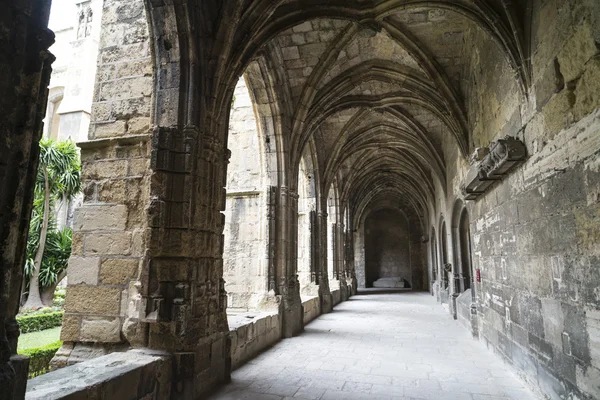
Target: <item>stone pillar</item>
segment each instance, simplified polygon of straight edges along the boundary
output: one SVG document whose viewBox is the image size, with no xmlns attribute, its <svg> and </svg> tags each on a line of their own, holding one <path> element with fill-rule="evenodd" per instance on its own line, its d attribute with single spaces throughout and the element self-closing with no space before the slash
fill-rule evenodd
<svg viewBox="0 0 600 400">
<path fill-rule="evenodd" d="M 102 13 L 95 13 L 94 18 L 101 16 L 102 28 L 88 142 L 81 142 L 82 176 L 84 197 L 82 206 L 74 212 L 73 247 L 68 272 L 68 284 L 62 333 L 63 346 L 52 362 L 55 367 L 72 364 L 129 346 L 142 347 L 148 346 L 148 327 L 145 323 L 147 291 L 157 290 L 147 285 L 152 262 L 149 246 L 151 228 L 157 221 L 150 221 L 150 215 L 155 212 L 156 204 L 151 202 L 152 186 L 156 187 L 161 175 L 155 171 L 162 165 L 164 152 L 152 152 L 165 144 L 160 142 L 162 131 L 151 129 L 151 114 L 153 85 L 152 70 L 152 57 L 144 5 L 135 1 L 123 8 L 120 0 L 104 0 Z"/>
<path fill-rule="evenodd" d="M 278 289 L 279 293 L 282 297 L 283 317 L 282 336 L 285 338 L 291 337 L 299 333 L 303 330 L 303 310 L 302 301 L 300 295 L 300 286 L 297 274 L 297 241 L 298 229 L 297 225 L 298 203 L 298 196 L 296 192 L 286 187 L 279 187 L 279 202 L 277 210 L 278 236 L 276 253 L 277 255 L 277 273 Z"/>
<path fill-rule="evenodd" d="M 150 138 L 147 134 L 127 137 L 95 140 L 78 144 L 82 147 L 82 179 L 84 183 L 84 203 L 75 213 L 72 254 L 68 270 L 69 279 L 61 337 L 64 343 L 53 361 L 53 367 L 60 367 L 102 355 L 130 344 L 134 346 L 145 346 L 147 342 L 142 326 L 135 337 L 131 335 L 130 318 L 140 319 L 142 303 L 140 290 L 143 268 L 147 263 L 147 213 L 150 196 Z"/>
<path fill-rule="evenodd" d="M 143 328 L 144 323 L 148 323 L 148 348 L 173 352 L 176 365 L 173 381 L 173 398 L 182 399 L 201 397 L 217 384 L 230 380 L 231 365 L 229 332 L 226 313 L 227 301 L 223 278 L 223 242 L 226 172 L 229 154 L 222 142 L 192 126 L 180 130 L 160 129 L 158 138 L 153 141 L 159 147 L 153 150 L 153 166 L 157 172 L 153 175 L 152 200 L 149 218 L 151 226 L 148 250 L 151 257 L 143 276 L 141 300 L 143 320 L 130 319 L 132 326 Z M 135 328 L 131 333 L 136 333 L 141 329 Z"/>
<path fill-rule="evenodd" d="M 345 231 L 345 271 L 346 279 L 350 282 L 351 290 L 350 295 L 356 295 L 358 286 L 357 278 L 355 268 L 354 240 L 354 236 L 352 231 L 350 228 Z"/>
<path fill-rule="evenodd" d="M 318 217 L 317 212 L 314 210 L 310 212 L 310 263 L 311 281 L 317 285 L 320 283 L 319 278 L 319 254 L 318 249 L 319 243 L 318 226 Z"/>
<path fill-rule="evenodd" d="M 316 242 L 316 247 L 315 251 L 316 255 L 316 263 L 318 271 L 319 296 L 321 305 L 321 313 L 328 313 L 332 311 L 333 307 L 333 303 L 329 283 L 329 278 L 327 268 L 327 213 L 323 212 L 318 212 L 316 218 L 316 224 L 315 235 L 317 235 Z"/>
<path fill-rule="evenodd" d="M 349 298 L 350 294 L 348 288 L 346 277 L 345 258 L 344 253 L 345 249 L 344 240 L 344 223 L 338 223 L 334 225 L 335 237 L 334 248 L 336 260 L 334 267 L 337 271 L 337 278 L 340 282 L 341 301 L 345 301 Z"/>
<path fill-rule="evenodd" d="M 227 153 L 225 143 L 217 137 L 217 132 L 204 132 L 192 123 L 198 115 L 193 107 L 187 110 L 188 118 L 179 118 L 178 100 L 168 97 L 168 107 L 157 107 L 151 116 L 153 98 L 164 102 L 164 92 L 155 90 L 152 69 L 153 62 L 144 3 L 104 0 L 102 37 L 89 143 L 82 145 L 85 203 L 77 212 L 63 335 L 65 344 L 56 361 L 64 363 L 75 362 L 123 347 L 143 347 L 170 352 L 174 361 L 172 399 L 201 398 L 216 385 L 229 380 L 231 367 L 229 330 L 226 315 L 227 299 L 224 287 L 222 261 Z M 160 89 L 173 85 L 171 93 L 183 94 L 178 79 L 161 82 Z"/>
<path fill-rule="evenodd" d="M 0 68 L 2 75 L 0 82 L 0 114 L 0 186 L 0 399 L 20 400 L 24 398 L 27 379 L 28 359 L 16 355 L 19 330 L 15 317 L 18 311 L 21 293 L 26 242 L 29 225 L 34 185 L 38 163 L 39 149 L 38 143 L 42 133 L 42 122 L 45 112 L 51 70 L 50 66 L 55 58 L 47 51 L 54 40 L 54 34 L 47 29 L 50 1 L 38 0 L 7 0 L 2 3 L 0 22 Z"/>
<path fill-rule="evenodd" d="M 365 262 L 364 239 L 364 226 L 361 226 L 354 234 L 354 265 L 358 288 L 366 288 L 366 269 Z"/>
</svg>

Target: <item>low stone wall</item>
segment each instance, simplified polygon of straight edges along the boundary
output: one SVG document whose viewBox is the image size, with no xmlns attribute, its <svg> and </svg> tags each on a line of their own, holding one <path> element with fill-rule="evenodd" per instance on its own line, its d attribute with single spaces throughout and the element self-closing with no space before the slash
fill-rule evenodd
<svg viewBox="0 0 600 400">
<path fill-rule="evenodd" d="M 169 399 L 171 394 L 171 383 L 172 366 L 171 357 L 167 354 L 145 350 L 132 350 L 125 352 L 111 354 L 61 369 L 29 380 L 26 395 L 26 400 L 82 399 L 107 400 L 123 400 L 149 398 L 156 399 Z"/>
<path fill-rule="evenodd" d="M 471 316 L 471 308 L 472 298 L 471 289 L 468 289 L 459 296 L 456 301 L 457 315 L 457 320 L 465 327 L 470 330 L 472 329 Z"/>
<path fill-rule="evenodd" d="M 305 325 L 317 318 L 321 314 L 320 301 L 319 296 L 314 296 L 316 297 L 304 298 L 302 303 L 304 311 L 304 316 L 303 321 L 304 325 Z"/>
<path fill-rule="evenodd" d="M 97 400 L 111 400 L 153 398 L 160 399 L 171 397 L 172 361 L 170 354 L 146 350 L 131 350 L 124 352 L 116 352 L 60 369 L 30 380 L 28 384 L 26 400 L 48 400 L 90 398 Z M 282 316 L 276 311 L 271 312 L 249 313 L 227 316 L 230 329 L 232 369 L 236 369 L 282 339 Z M 307 324 L 321 315 L 320 300 L 318 296 L 304 298 L 303 304 L 304 311 L 303 322 Z M 342 291 L 338 289 L 332 292 L 333 305 L 338 305 L 342 300 Z"/>
<path fill-rule="evenodd" d="M 341 290 L 339 289 L 335 289 L 337 290 L 332 290 L 331 293 L 333 305 L 334 306 L 338 305 L 342 301 L 341 294 Z"/>
<path fill-rule="evenodd" d="M 281 318 L 279 314 L 275 312 L 273 313 L 250 313 L 232 316 L 228 316 L 228 320 L 230 329 L 232 369 L 236 369 L 252 358 L 279 341 L 282 337 L 281 326 Z"/>
</svg>

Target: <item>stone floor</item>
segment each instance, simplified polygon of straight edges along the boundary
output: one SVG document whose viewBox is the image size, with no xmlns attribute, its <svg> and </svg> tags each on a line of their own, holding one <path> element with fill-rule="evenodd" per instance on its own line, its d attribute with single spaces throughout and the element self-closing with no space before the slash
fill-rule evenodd
<svg viewBox="0 0 600 400">
<path fill-rule="evenodd" d="M 467 330 L 445 313 L 429 294 L 409 292 L 380 294 L 367 292 L 352 298 L 336 307 L 333 313 L 322 316 L 307 326 L 304 333 L 297 337 L 283 341 L 232 373 L 232 383 L 220 389 L 211 399 L 274 399 L 390 399 L 483 400 L 502 399 L 527 400 L 536 398 L 507 366 L 471 337 Z"/>
</svg>

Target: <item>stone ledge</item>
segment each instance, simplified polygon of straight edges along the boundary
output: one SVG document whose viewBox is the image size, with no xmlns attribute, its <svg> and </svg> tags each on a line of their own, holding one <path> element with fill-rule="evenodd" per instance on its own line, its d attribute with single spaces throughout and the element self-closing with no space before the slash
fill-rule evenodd
<svg viewBox="0 0 600 400">
<path fill-rule="evenodd" d="M 54 371 L 32 379 L 28 382 L 26 396 L 26 400 L 45 400 L 91 398 L 99 400 L 116 400 L 148 397 L 160 399 L 169 398 L 172 366 L 170 354 L 146 350 L 131 350 L 126 352 L 114 353 L 108 355 Z"/>
<path fill-rule="evenodd" d="M 305 325 L 312 321 L 321 315 L 320 304 L 320 299 L 318 296 L 308 297 L 307 298 L 303 296 L 302 301 L 303 308 L 304 312 L 303 323 Z"/>
<path fill-rule="evenodd" d="M 342 301 L 341 294 L 341 290 L 339 289 L 334 289 L 336 290 L 331 290 L 331 293 L 333 304 L 331 305 L 335 306 L 341 303 Z"/>
<path fill-rule="evenodd" d="M 113 146 L 129 146 L 147 142 L 151 140 L 151 134 L 142 134 L 140 135 L 135 135 L 123 136 L 101 139 L 95 139 L 87 141 L 79 142 L 76 145 L 82 149 L 96 149 L 108 147 Z"/>
<path fill-rule="evenodd" d="M 239 315 L 228 315 L 228 321 L 230 328 L 232 369 L 236 369 L 262 352 L 282 339 L 280 315 L 276 312 L 269 313 L 265 312 L 247 313 Z"/>
</svg>

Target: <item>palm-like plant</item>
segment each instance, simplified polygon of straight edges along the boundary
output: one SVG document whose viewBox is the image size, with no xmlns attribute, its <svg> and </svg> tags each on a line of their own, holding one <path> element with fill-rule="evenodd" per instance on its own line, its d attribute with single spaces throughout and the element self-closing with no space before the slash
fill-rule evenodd
<svg viewBox="0 0 600 400">
<path fill-rule="evenodd" d="M 31 273 L 29 294 L 24 308 L 38 308 L 43 306 L 42 298 L 40 292 L 40 274 L 48 237 L 48 232 L 51 231 L 53 202 L 57 200 L 71 201 L 81 190 L 80 165 L 77 148 L 72 141 L 57 142 L 50 139 L 40 141 L 40 158 L 36 186 L 36 197 L 38 204 L 34 204 L 34 211 L 32 215 L 32 230 L 28 242 L 28 247 L 37 245 L 33 262 L 28 262 L 27 266 Z M 39 231 L 35 228 L 39 225 Z M 42 278 L 47 279 L 47 275 Z"/>
</svg>

